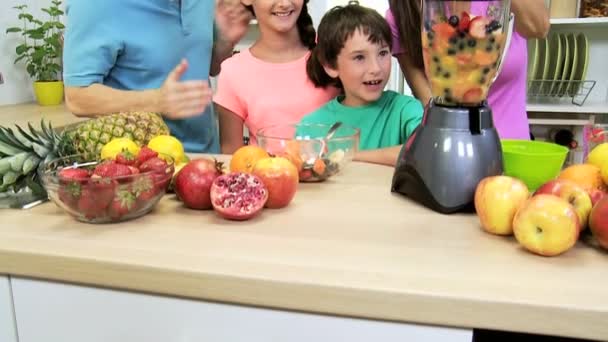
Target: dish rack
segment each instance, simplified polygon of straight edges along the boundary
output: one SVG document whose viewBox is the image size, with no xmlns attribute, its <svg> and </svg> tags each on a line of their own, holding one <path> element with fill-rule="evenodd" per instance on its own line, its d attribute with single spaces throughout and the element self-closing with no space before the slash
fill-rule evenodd
<svg viewBox="0 0 608 342">
<path fill-rule="evenodd" d="M 582 106 L 587 99 L 592 90 L 596 84 L 596 80 L 528 80 L 528 89 L 527 91 L 528 97 L 541 98 L 549 98 L 553 99 L 558 98 L 571 98 L 572 104 Z"/>
</svg>

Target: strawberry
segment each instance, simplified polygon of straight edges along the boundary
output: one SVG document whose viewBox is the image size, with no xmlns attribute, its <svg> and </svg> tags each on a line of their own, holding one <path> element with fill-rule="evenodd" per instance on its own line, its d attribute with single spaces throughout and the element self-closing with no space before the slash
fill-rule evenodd
<svg viewBox="0 0 608 342">
<path fill-rule="evenodd" d="M 94 191 L 88 188 L 83 188 L 79 199 L 77 204 L 78 212 L 86 218 L 90 220 L 101 217 L 105 215 L 105 209 L 108 205 L 97 201 Z"/>
<path fill-rule="evenodd" d="M 131 170 L 127 165 L 119 164 L 113 161 L 108 161 L 97 165 L 93 172 L 93 176 L 105 178 L 112 178 L 126 176 L 131 175 Z"/>
<path fill-rule="evenodd" d="M 118 181 L 107 178 L 92 178 L 85 186 L 86 190 L 90 192 L 92 197 L 99 203 L 99 205 L 105 208 L 110 202 L 114 196 L 115 193 L 118 186 Z"/>
<path fill-rule="evenodd" d="M 135 165 L 137 160 L 136 161 L 136 156 L 128 150 L 123 150 L 123 151 L 117 154 L 115 158 L 115 162 L 119 164 L 126 165 Z"/>
<path fill-rule="evenodd" d="M 136 158 L 136 165 L 138 166 L 150 159 L 158 156 L 158 153 L 155 151 L 146 146 L 143 146 L 140 150 Z"/>
<path fill-rule="evenodd" d="M 154 180 L 152 176 L 148 175 L 142 175 L 135 180 L 131 185 L 131 189 L 133 193 L 139 202 L 146 202 L 158 195 L 159 191 L 157 185 Z"/>
<path fill-rule="evenodd" d="M 115 195 L 111 202 L 109 206 L 108 211 L 109 216 L 113 219 L 118 219 L 124 216 L 129 213 L 135 208 L 135 195 L 127 190 L 119 190 Z"/>
<path fill-rule="evenodd" d="M 467 12 L 463 11 L 459 22 L 458 27 L 461 32 L 466 32 L 469 30 L 469 26 L 471 21 L 469 14 Z"/>
<path fill-rule="evenodd" d="M 168 164 L 163 160 L 157 157 L 154 157 L 149 159 L 142 163 L 139 167 L 140 172 L 142 172 L 142 173 L 151 171 L 157 173 L 161 174 L 165 174 L 169 171 L 168 168 Z"/>
<path fill-rule="evenodd" d="M 128 165 L 128 166 L 130 170 L 132 175 L 135 175 L 140 173 L 140 171 L 136 166 Z"/>
<path fill-rule="evenodd" d="M 72 209 L 78 209 L 78 202 L 82 191 L 80 182 L 73 181 L 75 182 L 60 183 L 58 189 L 58 196 L 60 201 L 67 206 Z"/>
<path fill-rule="evenodd" d="M 481 16 L 477 16 L 471 20 L 469 27 L 469 33 L 473 38 L 480 39 L 484 39 L 486 36 L 486 27 L 488 24 L 488 19 L 485 19 L 487 18 Z"/>
<path fill-rule="evenodd" d="M 61 182 L 83 181 L 89 178 L 90 175 L 88 170 L 77 168 L 64 168 L 59 171 L 58 175 Z"/>
<path fill-rule="evenodd" d="M 467 90 L 463 96 L 463 102 L 466 103 L 477 103 L 481 101 L 482 93 L 482 89 L 480 88 L 474 88 Z"/>
</svg>

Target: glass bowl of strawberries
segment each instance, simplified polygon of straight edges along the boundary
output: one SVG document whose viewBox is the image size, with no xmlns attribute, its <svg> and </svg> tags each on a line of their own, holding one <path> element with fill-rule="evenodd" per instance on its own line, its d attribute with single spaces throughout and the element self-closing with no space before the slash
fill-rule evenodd
<svg viewBox="0 0 608 342">
<path fill-rule="evenodd" d="M 43 165 L 40 173 L 41 181 L 51 200 L 58 206 L 79 221 L 90 223 L 110 223 L 124 221 L 140 217 L 150 212 L 166 192 L 174 172 L 174 164 L 171 156 L 159 154 L 144 146 L 135 157 L 124 158 L 120 153 L 115 159 L 98 161 L 85 160 L 83 155 L 71 155 L 52 160 Z"/>
</svg>

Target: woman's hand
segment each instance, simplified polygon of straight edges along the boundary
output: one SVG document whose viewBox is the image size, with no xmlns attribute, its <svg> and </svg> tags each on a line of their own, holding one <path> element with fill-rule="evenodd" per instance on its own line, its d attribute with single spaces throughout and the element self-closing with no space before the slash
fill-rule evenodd
<svg viewBox="0 0 608 342">
<path fill-rule="evenodd" d="M 544 0 L 512 0 L 511 5 L 511 9 L 515 18 L 514 29 L 523 37 L 527 39 L 536 38 L 543 38 L 547 36 L 550 28 L 549 13 Z"/>
</svg>

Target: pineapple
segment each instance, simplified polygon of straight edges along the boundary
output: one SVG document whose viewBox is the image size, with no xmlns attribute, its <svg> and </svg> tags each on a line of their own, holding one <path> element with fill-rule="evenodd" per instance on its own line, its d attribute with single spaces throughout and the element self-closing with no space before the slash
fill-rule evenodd
<svg viewBox="0 0 608 342">
<path fill-rule="evenodd" d="M 145 145 L 154 136 L 169 134 L 169 129 L 160 116 L 154 113 L 140 112 L 131 112 L 127 113 L 118 113 L 86 121 L 78 125 L 73 129 L 61 133 L 53 129 L 50 123 L 41 122 L 41 129 L 37 130 L 28 123 L 29 132 L 16 125 L 17 131 L 0 126 L 0 192 L 5 192 L 11 189 L 16 192 L 27 185 L 35 191 L 43 191 L 37 176 L 36 170 L 41 162 L 47 162 L 56 158 L 76 153 L 82 153 L 87 160 L 96 160 L 99 156 L 101 148 L 112 139 L 118 137 L 128 137 L 139 145 Z"/>
</svg>

